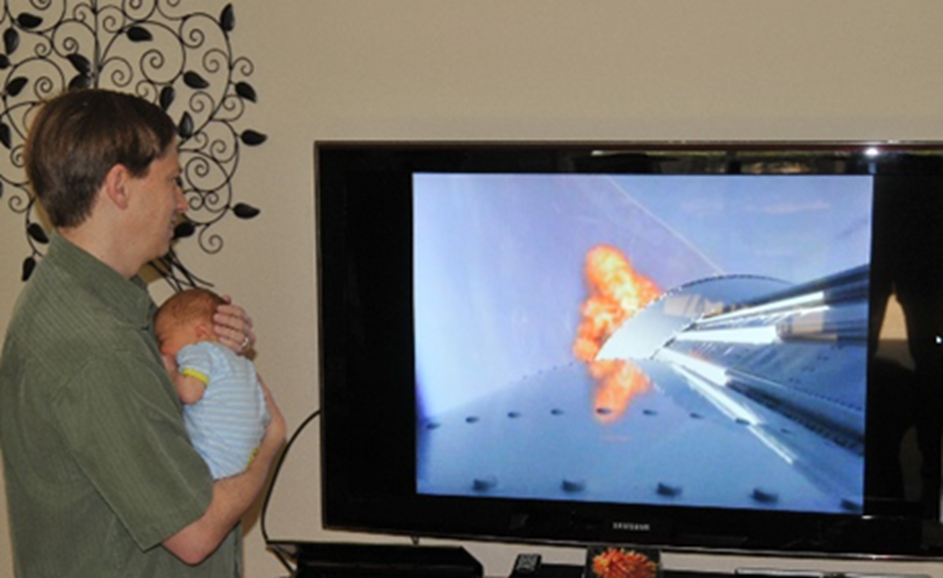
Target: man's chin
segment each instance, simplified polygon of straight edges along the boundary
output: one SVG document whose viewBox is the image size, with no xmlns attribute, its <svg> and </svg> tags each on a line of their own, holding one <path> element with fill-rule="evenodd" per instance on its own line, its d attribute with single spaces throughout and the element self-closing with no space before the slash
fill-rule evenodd
<svg viewBox="0 0 943 578">
<path fill-rule="evenodd" d="M 171 246 L 169 242 L 168 244 L 161 248 L 161 250 L 155 252 L 155 256 L 151 260 L 153 261 L 162 260 L 170 254 Z"/>
</svg>

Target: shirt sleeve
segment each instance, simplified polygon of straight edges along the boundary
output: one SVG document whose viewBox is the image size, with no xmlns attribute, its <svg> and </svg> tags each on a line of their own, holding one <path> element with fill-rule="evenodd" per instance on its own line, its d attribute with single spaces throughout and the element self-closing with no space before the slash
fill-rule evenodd
<svg viewBox="0 0 943 578">
<path fill-rule="evenodd" d="M 207 342 L 199 342 L 181 348 L 176 355 L 176 359 L 178 366 L 178 370 L 181 374 L 191 376 L 197 378 L 205 384 L 209 384 L 210 380 L 210 376 L 214 375 L 214 368 L 213 357 L 210 350 L 211 344 Z"/>
<path fill-rule="evenodd" d="M 54 401 L 54 412 L 77 463 L 99 495 L 109 506 L 142 550 L 154 547 L 197 519 L 205 512 L 212 498 L 212 480 L 205 464 L 193 448 L 186 433 L 173 387 L 163 369 L 156 364 L 121 353 L 91 360 Z"/>
</svg>

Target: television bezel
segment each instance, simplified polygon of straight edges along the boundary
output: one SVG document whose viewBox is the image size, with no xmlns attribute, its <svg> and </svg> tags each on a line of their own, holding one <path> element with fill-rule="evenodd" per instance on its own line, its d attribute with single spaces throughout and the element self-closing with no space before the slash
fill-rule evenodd
<svg viewBox="0 0 943 578">
<path fill-rule="evenodd" d="M 683 142 L 503 141 L 319 141 L 315 143 L 316 208 L 321 419 L 322 524 L 329 529 L 411 536 L 579 546 L 600 543 L 627 543 L 676 551 L 933 558 L 943 556 L 939 540 L 939 511 L 911 516 L 868 511 L 863 515 L 821 515 L 795 512 L 642 506 L 420 495 L 406 486 L 410 475 L 415 483 L 415 461 L 408 463 L 406 446 L 415 451 L 414 416 L 389 411 L 391 399 L 399 410 L 415 404 L 412 377 L 411 308 L 406 255 L 399 255 L 392 261 L 373 260 L 375 279 L 387 277 L 388 309 L 381 340 L 385 343 L 380 359 L 351 359 L 352 336 L 346 315 L 354 295 L 349 292 L 348 247 L 352 214 L 346 196 L 351 177 L 361 180 L 358 186 L 376 186 L 380 204 L 372 208 L 390 217 L 379 237 L 370 238 L 376 231 L 357 230 L 358 241 L 387 252 L 389 236 L 402 241 L 409 216 L 400 199 L 383 199 L 383 188 L 404 186 L 402 179 L 414 172 L 645 173 L 656 155 L 691 158 L 704 154 L 712 170 L 732 172 L 750 170 L 743 162 L 760 156 L 783 164 L 782 172 L 818 162 L 843 162 L 849 174 L 873 174 L 879 164 L 914 155 L 943 156 L 943 142 L 825 141 L 730 141 Z M 373 409 L 372 420 L 365 422 L 364 382 L 351 389 L 351 371 L 371 372 L 379 389 L 391 380 L 401 383 L 394 396 Z M 384 475 L 404 468 L 390 486 Z M 398 446 L 394 452 L 377 441 Z"/>
</svg>

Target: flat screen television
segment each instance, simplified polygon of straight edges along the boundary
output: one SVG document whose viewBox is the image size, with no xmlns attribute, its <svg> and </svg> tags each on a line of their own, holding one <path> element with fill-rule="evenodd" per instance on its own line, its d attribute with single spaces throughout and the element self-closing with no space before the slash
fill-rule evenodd
<svg viewBox="0 0 943 578">
<path fill-rule="evenodd" d="M 315 143 L 319 298 L 323 524 L 330 528 L 391 534 L 569 545 L 631 544 L 664 549 L 845 555 L 940 556 L 941 331 L 943 324 L 943 146 L 932 143 L 645 143 L 341 142 Z"/>
</svg>

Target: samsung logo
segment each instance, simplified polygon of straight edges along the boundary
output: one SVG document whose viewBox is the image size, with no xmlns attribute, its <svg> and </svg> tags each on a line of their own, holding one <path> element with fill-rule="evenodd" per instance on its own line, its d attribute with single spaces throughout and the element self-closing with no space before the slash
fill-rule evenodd
<svg viewBox="0 0 943 578">
<path fill-rule="evenodd" d="M 613 530 L 636 532 L 649 532 L 653 529 L 649 523 L 614 521 L 612 525 Z"/>
</svg>

